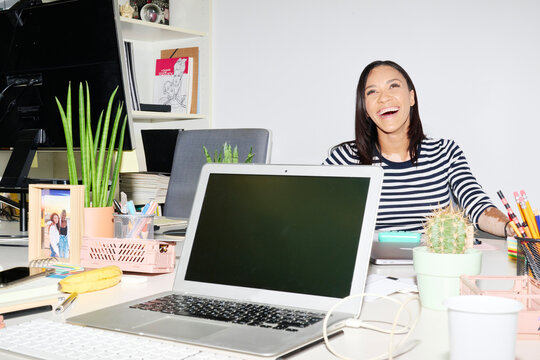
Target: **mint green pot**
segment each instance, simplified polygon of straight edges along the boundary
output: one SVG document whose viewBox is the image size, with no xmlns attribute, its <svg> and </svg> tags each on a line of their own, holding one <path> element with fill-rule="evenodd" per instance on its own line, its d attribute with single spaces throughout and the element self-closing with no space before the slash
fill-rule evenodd
<svg viewBox="0 0 540 360">
<path fill-rule="evenodd" d="M 422 306 L 435 310 L 447 310 L 442 301 L 449 297 L 460 295 L 460 276 L 464 274 L 471 275 L 478 275 L 481 270 L 481 264 L 482 254 L 480 250 L 474 249 L 467 249 L 464 254 L 442 254 L 429 252 L 425 246 L 413 248 L 413 259 L 414 269 L 417 274 L 417 279 L 418 289 Z"/>
</svg>

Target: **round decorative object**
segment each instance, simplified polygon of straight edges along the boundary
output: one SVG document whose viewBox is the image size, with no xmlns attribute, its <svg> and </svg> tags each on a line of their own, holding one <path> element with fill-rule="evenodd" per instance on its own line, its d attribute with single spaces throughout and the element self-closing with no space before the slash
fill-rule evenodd
<svg viewBox="0 0 540 360">
<path fill-rule="evenodd" d="M 140 12 L 140 16 L 141 20 L 150 22 L 155 23 L 159 23 L 161 22 L 163 17 L 163 13 L 159 6 L 156 6 L 158 5 L 152 3 L 148 3 L 141 8 Z"/>
</svg>

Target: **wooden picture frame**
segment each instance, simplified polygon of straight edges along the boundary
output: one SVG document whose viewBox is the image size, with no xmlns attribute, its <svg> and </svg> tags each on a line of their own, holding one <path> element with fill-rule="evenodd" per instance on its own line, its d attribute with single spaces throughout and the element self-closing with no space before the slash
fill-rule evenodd
<svg viewBox="0 0 540 360">
<path fill-rule="evenodd" d="M 84 185 L 30 184 L 29 189 L 29 206 L 28 229 L 29 233 L 28 256 L 29 261 L 53 257 L 60 261 L 74 265 L 80 264 L 80 250 L 82 238 L 83 225 Z"/>
</svg>

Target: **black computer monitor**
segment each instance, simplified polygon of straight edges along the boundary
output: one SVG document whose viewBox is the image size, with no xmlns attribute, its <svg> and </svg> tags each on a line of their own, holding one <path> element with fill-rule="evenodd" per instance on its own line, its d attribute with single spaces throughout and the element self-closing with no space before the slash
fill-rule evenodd
<svg viewBox="0 0 540 360">
<path fill-rule="evenodd" d="M 129 150 L 134 148 L 129 90 L 122 62 L 124 48 L 119 30 L 117 1 L 113 0 L 60 0 L 44 3 L 39 0 L 22 0 L 7 10 L 0 11 L 0 113 L 0 148 L 14 148 L 12 157 L 27 145 L 35 153 L 35 148 L 66 149 L 65 136 L 55 97 L 65 106 L 68 83 L 72 83 L 73 124 L 74 146 L 78 148 L 78 117 L 77 108 L 79 83 L 87 81 L 90 89 L 93 130 L 97 128 L 99 113 L 106 107 L 110 94 L 118 86 L 116 101 L 125 102 L 124 109 L 129 118 L 123 149 Z M 22 152 L 15 161 L 10 161 L 0 182 L 4 186 L 24 186 L 33 155 Z"/>
<path fill-rule="evenodd" d="M 153 172 L 170 174 L 172 168 L 175 149 L 177 140 L 178 132 L 184 130 L 180 129 L 148 129 L 146 130 L 141 130 L 141 134 L 145 156 L 147 172 Z"/>
</svg>

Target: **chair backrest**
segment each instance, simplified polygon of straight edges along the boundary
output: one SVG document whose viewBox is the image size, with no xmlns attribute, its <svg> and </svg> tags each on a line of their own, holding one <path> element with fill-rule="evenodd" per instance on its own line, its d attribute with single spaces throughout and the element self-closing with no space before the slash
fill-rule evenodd
<svg viewBox="0 0 540 360">
<path fill-rule="evenodd" d="M 215 150 L 221 151 L 225 142 L 233 146 L 238 146 L 239 162 L 244 162 L 252 147 L 254 155 L 253 163 L 269 163 L 270 153 L 270 131 L 266 129 L 205 129 L 203 130 L 186 130 L 178 133 L 170 179 L 163 214 L 172 217 L 189 217 L 191 210 L 202 166 L 207 162 L 203 149 L 204 145 L 213 158 Z"/>
</svg>

